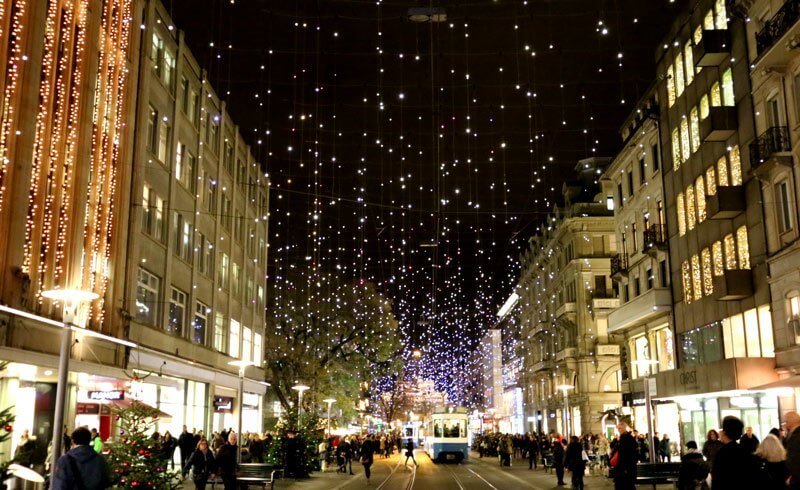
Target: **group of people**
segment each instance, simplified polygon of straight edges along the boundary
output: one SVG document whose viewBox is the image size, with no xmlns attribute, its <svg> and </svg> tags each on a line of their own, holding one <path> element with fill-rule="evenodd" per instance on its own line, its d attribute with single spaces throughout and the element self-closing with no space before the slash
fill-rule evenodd
<svg viewBox="0 0 800 490">
<path fill-rule="evenodd" d="M 391 457 L 396 451 L 401 454 L 405 448 L 406 466 L 410 458 L 414 465 L 418 465 L 414 456 L 415 445 L 412 438 L 403 439 L 398 433 L 382 433 L 361 435 L 355 434 L 342 437 L 334 436 L 320 443 L 319 454 L 322 468 L 335 459 L 338 473 L 353 475 L 352 463 L 354 459 L 363 465 L 365 474 L 368 482 L 371 476 L 371 468 L 376 457 L 387 458 Z"/>
</svg>

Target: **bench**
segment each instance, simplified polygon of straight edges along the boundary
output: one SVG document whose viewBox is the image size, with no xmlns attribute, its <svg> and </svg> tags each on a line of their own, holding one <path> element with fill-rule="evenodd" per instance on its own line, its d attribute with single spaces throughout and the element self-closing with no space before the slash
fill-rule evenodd
<svg viewBox="0 0 800 490">
<path fill-rule="evenodd" d="M 638 463 L 636 469 L 636 485 L 651 485 L 655 489 L 657 485 L 675 483 L 678 481 L 680 467 L 680 463 Z"/>
<path fill-rule="evenodd" d="M 238 466 L 237 482 L 242 489 L 252 486 L 257 486 L 266 489 L 270 489 L 274 488 L 275 480 L 283 476 L 283 469 L 272 464 L 262 463 L 243 463 Z M 209 480 L 212 490 L 214 490 L 217 484 L 222 485 L 222 481 L 218 476 L 214 481 Z"/>
</svg>

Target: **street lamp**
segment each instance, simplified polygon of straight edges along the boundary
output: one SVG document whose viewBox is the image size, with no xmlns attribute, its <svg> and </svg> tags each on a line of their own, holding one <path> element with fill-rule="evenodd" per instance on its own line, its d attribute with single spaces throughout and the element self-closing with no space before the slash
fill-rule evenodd
<svg viewBox="0 0 800 490">
<path fill-rule="evenodd" d="M 304 391 L 311 389 L 309 386 L 298 383 L 291 388 L 298 392 L 298 420 L 297 424 L 298 426 L 298 430 L 300 430 L 301 424 L 301 417 L 303 408 L 302 403 L 303 395 Z"/>
<path fill-rule="evenodd" d="M 575 388 L 573 385 L 566 384 L 562 384 L 555 387 L 562 391 L 563 395 L 564 403 L 563 415 L 564 429 L 565 435 L 568 439 L 570 434 L 569 421 L 569 408 L 568 391 Z"/>
<path fill-rule="evenodd" d="M 336 402 L 336 399 L 332 398 L 327 398 L 323 400 L 327 405 L 327 427 L 328 437 L 332 436 L 331 435 L 331 410 L 332 404 Z"/>
<path fill-rule="evenodd" d="M 244 377 L 246 369 L 249 366 L 254 365 L 253 361 L 241 359 L 242 360 L 235 360 L 228 362 L 228 365 L 238 367 L 239 381 L 238 414 L 237 439 L 237 462 L 241 463 L 241 445 L 243 441 L 242 434 L 243 403 L 244 387 Z"/>
<path fill-rule="evenodd" d="M 644 359 L 631 360 L 631 365 L 635 365 L 641 369 L 645 367 L 647 368 L 647 374 L 643 378 L 644 386 L 645 404 L 646 418 L 648 429 L 648 436 L 649 440 L 647 445 L 649 454 L 650 462 L 655 462 L 655 449 L 653 435 L 654 437 L 652 414 L 652 396 L 650 388 L 651 372 L 650 366 L 657 364 L 658 360 Z"/>
<path fill-rule="evenodd" d="M 51 477 L 55 479 L 56 462 L 60 456 L 63 443 L 64 416 L 69 368 L 70 349 L 72 341 L 72 330 L 77 327 L 76 322 L 80 306 L 100 297 L 97 293 L 88 291 L 61 289 L 42 291 L 41 296 L 45 298 L 62 304 L 62 334 L 59 358 L 59 365 L 53 429 L 51 471 Z"/>
</svg>

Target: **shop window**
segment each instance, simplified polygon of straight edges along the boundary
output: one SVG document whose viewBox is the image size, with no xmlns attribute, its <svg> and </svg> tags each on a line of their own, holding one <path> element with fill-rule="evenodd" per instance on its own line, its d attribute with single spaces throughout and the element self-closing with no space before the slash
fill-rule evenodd
<svg viewBox="0 0 800 490">
<path fill-rule="evenodd" d="M 225 352 L 225 336 L 224 317 L 222 313 L 218 312 L 215 314 L 214 329 L 214 338 L 213 345 L 214 349 L 221 352 Z"/>
<path fill-rule="evenodd" d="M 728 157 L 730 161 L 730 175 L 731 185 L 736 186 L 742 186 L 742 180 L 741 157 L 738 145 L 734 145 L 730 150 Z"/>
<path fill-rule="evenodd" d="M 672 134 L 671 140 L 672 148 L 672 153 L 673 165 L 675 170 L 679 169 L 682 162 L 681 150 L 680 145 L 680 137 L 678 128 L 674 128 Z"/>
<path fill-rule="evenodd" d="M 747 310 L 742 314 L 737 314 L 722 320 L 725 354 L 725 358 L 748 357 L 774 357 L 774 345 L 771 316 L 769 306 L 765 305 L 760 307 Z"/>
<path fill-rule="evenodd" d="M 679 52 L 675 59 L 675 64 L 676 86 L 677 96 L 680 97 L 684 91 L 685 85 L 683 57 Z"/>
<path fill-rule="evenodd" d="M 682 273 L 682 283 L 684 294 L 684 300 L 686 304 L 690 304 L 693 300 L 692 289 L 692 282 L 690 265 L 688 261 L 683 261 L 681 265 Z"/>
<path fill-rule="evenodd" d="M 719 82 L 715 82 L 711 87 L 710 96 L 711 107 L 717 107 L 722 106 L 722 102 L 721 87 Z"/>
<path fill-rule="evenodd" d="M 699 149 L 701 142 L 700 143 L 699 126 L 699 117 L 698 108 L 696 107 L 691 110 L 690 117 L 690 126 L 691 140 L 692 150 L 696 151 Z"/>
<path fill-rule="evenodd" d="M 726 157 L 723 156 L 718 159 L 717 164 L 717 181 L 719 186 L 729 186 L 727 163 Z"/>
<path fill-rule="evenodd" d="M 725 259 L 725 268 L 728 270 L 733 270 L 737 268 L 736 255 L 736 250 L 734 238 L 732 234 L 728 234 L 723 239 Z"/>
<path fill-rule="evenodd" d="M 739 314 L 722 320 L 724 345 L 726 358 L 738 358 L 747 357 L 746 345 L 745 338 L 744 320 L 743 315 Z"/>
<path fill-rule="evenodd" d="M 698 222 L 702 222 L 706 220 L 707 214 L 706 209 L 705 186 L 704 181 L 702 175 L 696 179 L 695 188 L 696 200 L 697 206 Z"/>
<path fill-rule="evenodd" d="M 677 216 L 679 232 L 679 236 L 685 236 L 687 229 L 686 224 L 685 205 L 685 201 L 684 196 L 681 192 L 677 195 L 676 202 Z"/>
<path fill-rule="evenodd" d="M 205 345 L 206 333 L 208 318 L 211 312 L 210 308 L 202 302 L 198 301 L 195 304 L 195 311 L 192 329 L 192 342 L 202 345 Z"/>
<path fill-rule="evenodd" d="M 700 119 L 703 120 L 707 118 L 709 114 L 709 98 L 707 94 L 701 97 L 699 107 L 700 108 L 699 113 Z"/>
<path fill-rule="evenodd" d="M 141 322 L 150 325 L 157 325 L 159 318 L 159 306 L 160 285 L 161 279 L 155 275 L 142 268 L 138 268 L 137 291 L 135 314 L 136 319 Z"/>
<path fill-rule="evenodd" d="M 703 284 L 703 291 L 705 296 L 710 296 L 713 292 L 713 286 L 712 263 L 711 252 L 708 248 L 704 248 L 701 253 Z"/>
<path fill-rule="evenodd" d="M 716 189 L 715 170 L 713 166 L 712 166 L 707 169 L 705 173 L 706 177 L 705 179 L 706 191 L 707 196 L 712 196 L 716 194 Z"/>
<path fill-rule="evenodd" d="M 722 276 L 724 268 L 723 249 L 721 241 L 717 241 L 713 243 L 712 248 L 713 270 L 714 276 Z"/>
<path fill-rule="evenodd" d="M 244 326 L 242 330 L 242 353 L 241 358 L 245 361 L 252 361 L 252 330 L 248 327 Z"/>
<path fill-rule="evenodd" d="M 689 185 L 686 189 L 686 210 L 687 226 L 688 230 L 692 230 L 695 228 L 696 220 L 697 214 L 696 216 L 695 198 L 693 186 Z"/>
<path fill-rule="evenodd" d="M 711 363 L 723 359 L 724 354 L 723 352 L 721 326 L 719 321 L 714 323 L 685 332 L 679 336 L 679 344 L 680 352 L 683 361 L 682 365 L 691 365 Z"/>
<path fill-rule="evenodd" d="M 684 163 L 689 157 L 691 153 L 689 126 L 688 121 L 685 116 L 681 121 L 680 127 L 681 131 L 681 150 Z"/>
<path fill-rule="evenodd" d="M 761 343 L 761 357 L 774 357 L 775 354 L 772 319 L 772 315 L 770 310 L 770 306 L 766 305 L 762 305 L 757 308 Z"/>
<path fill-rule="evenodd" d="M 729 68 L 723 73 L 722 82 L 722 92 L 723 104 L 726 106 L 735 106 L 734 92 L 734 88 L 731 68 Z"/>
<path fill-rule="evenodd" d="M 778 218 L 779 231 L 783 233 L 792 229 L 792 220 L 791 211 L 792 207 L 790 197 L 789 184 L 787 180 L 783 180 L 776 185 L 777 204 L 776 202 Z"/>
<path fill-rule="evenodd" d="M 650 356 L 648 339 L 644 334 L 633 339 L 633 348 L 634 350 L 633 361 L 646 361 L 650 360 Z M 634 378 L 639 377 L 651 375 L 651 365 L 644 362 L 632 362 L 632 372 L 635 373 Z"/>
<path fill-rule="evenodd" d="M 655 330 L 654 337 L 656 340 L 656 345 L 658 365 L 659 371 L 667 371 L 675 368 L 674 343 L 673 333 L 669 326 Z"/>
<path fill-rule="evenodd" d="M 240 353 L 240 334 L 241 324 L 237 320 L 231 319 L 230 321 L 229 344 L 229 354 L 231 357 L 238 358 Z"/>
<path fill-rule="evenodd" d="M 714 24 L 716 29 L 727 29 L 727 15 L 725 3 L 726 0 L 716 0 L 714 8 L 715 16 L 715 20 Z"/>
<path fill-rule="evenodd" d="M 171 292 L 169 310 L 169 319 L 166 328 L 167 332 L 177 335 L 183 335 L 186 317 L 187 301 L 187 294 L 179 289 L 172 287 Z"/>
<path fill-rule="evenodd" d="M 694 300 L 697 301 L 701 300 L 703 295 L 702 272 L 701 270 L 700 261 L 698 254 L 694 254 L 691 258 L 692 287 L 694 294 Z"/>
<path fill-rule="evenodd" d="M 739 265 L 741 269 L 750 269 L 750 262 L 749 249 L 748 234 L 746 226 L 742 226 L 737 229 L 736 236 Z"/>
<path fill-rule="evenodd" d="M 692 46 L 692 41 L 687 41 L 684 46 L 684 57 L 686 70 L 685 75 L 686 80 L 685 80 L 687 87 L 691 84 L 694 78 L 694 68 Z"/>
<path fill-rule="evenodd" d="M 676 100 L 675 85 L 675 79 L 674 70 L 673 66 L 669 66 L 667 70 L 667 80 L 668 102 L 668 106 L 671 107 L 673 106 Z"/>
</svg>

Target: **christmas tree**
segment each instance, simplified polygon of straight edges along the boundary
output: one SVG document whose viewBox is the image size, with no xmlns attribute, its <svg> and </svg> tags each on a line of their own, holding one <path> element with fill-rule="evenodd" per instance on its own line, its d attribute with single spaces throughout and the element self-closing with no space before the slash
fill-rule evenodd
<svg viewBox="0 0 800 490">
<path fill-rule="evenodd" d="M 11 437 L 13 429 L 13 423 L 14 419 L 13 406 L 10 406 L 0 411 L 0 444 L 6 441 Z M 5 482 L 8 478 L 8 467 L 13 461 L 12 457 L 7 460 L 0 462 L 0 490 L 4 490 L 7 488 Z M 2 362 L 0 365 L 0 372 L 4 371 L 8 364 L 7 362 Z M 2 458 L 4 454 L 0 453 L 0 458 Z"/>
<path fill-rule="evenodd" d="M 150 435 L 158 418 L 159 410 L 134 401 L 129 407 L 115 409 L 114 413 L 118 426 L 118 436 L 109 447 L 108 461 L 115 488 L 124 489 L 176 490 L 180 484 L 180 479 L 177 473 L 167 471 L 167 461 L 160 456 L 161 441 L 153 439 Z"/>
</svg>

